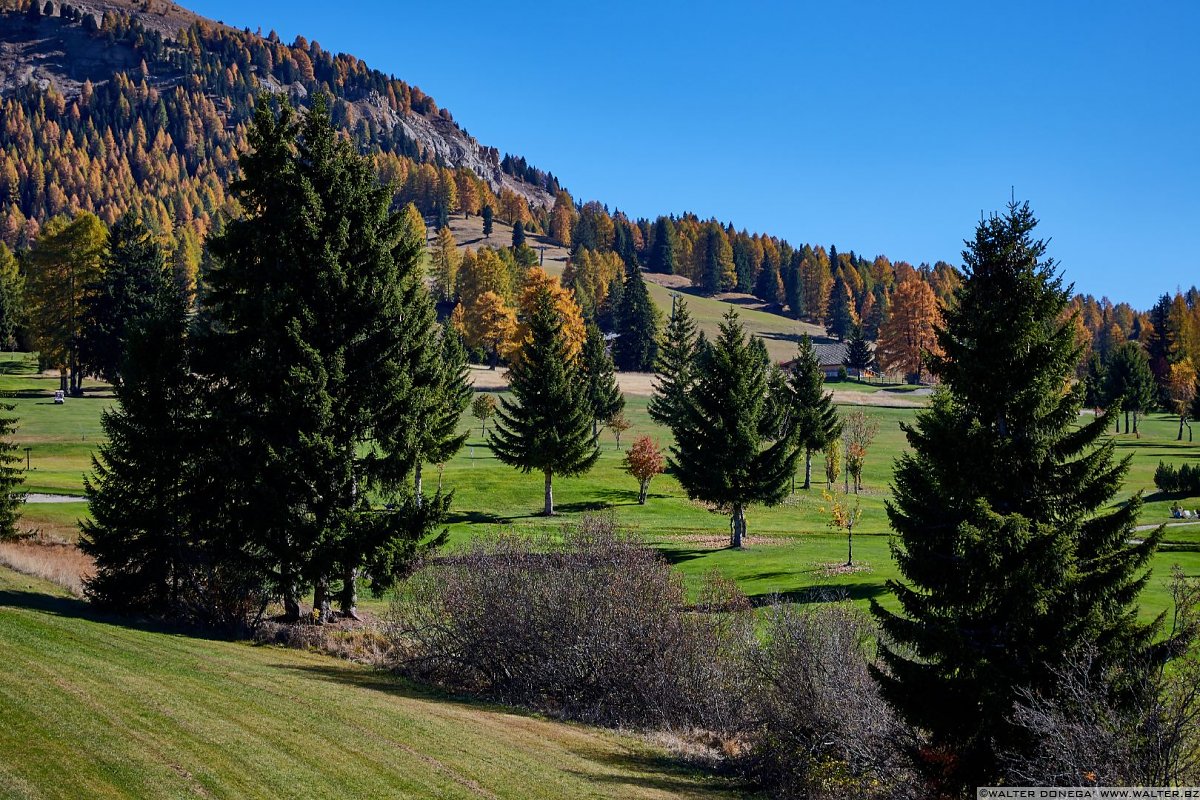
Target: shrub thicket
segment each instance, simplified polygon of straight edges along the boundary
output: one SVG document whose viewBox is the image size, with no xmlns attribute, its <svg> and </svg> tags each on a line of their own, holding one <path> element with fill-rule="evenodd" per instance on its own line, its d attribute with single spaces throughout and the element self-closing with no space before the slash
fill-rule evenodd
<svg viewBox="0 0 1200 800">
<path fill-rule="evenodd" d="M 1160 461 L 1154 476 L 1155 485 L 1160 491 L 1170 494 L 1195 495 L 1200 494 L 1200 466 L 1195 466 L 1184 464 L 1178 467 Z"/>
</svg>

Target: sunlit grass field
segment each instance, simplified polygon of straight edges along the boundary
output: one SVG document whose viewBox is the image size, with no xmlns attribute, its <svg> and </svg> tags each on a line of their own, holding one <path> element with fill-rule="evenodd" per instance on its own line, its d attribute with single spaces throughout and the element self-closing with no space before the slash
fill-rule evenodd
<svg viewBox="0 0 1200 800">
<path fill-rule="evenodd" d="M 915 421 L 916 408 L 861 407 L 879 423 L 879 433 L 867 457 L 861 501 L 863 516 L 854 534 L 855 571 L 846 573 L 835 568 L 846 561 L 847 537 L 829 528 L 823 491 L 842 492 L 843 482 L 826 485 L 821 454 L 814 455 L 812 490 L 799 488 L 776 508 L 753 507 L 748 513 L 749 541 L 741 552 L 727 549 L 728 518 L 688 499 L 674 478 L 666 474 L 653 480 L 647 505 L 637 505 L 637 482 L 622 470 L 623 451 L 639 434 L 652 436 L 666 449 L 670 444 L 670 432 L 649 420 L 645 397 L 628 396 L 625 414 L 634 426 L 622 435 L 621 451 L 610 431 L 602 431 L 602 457 L 594 469 L 584 477 L 555 479 L 555 500 L 561 516 L 548 520 L 538 515 L 543 501 L 541 474 L 525 474 L 501 464 L 487 448 L 478 422 L 467 415 L 462 424 L 470 430 L 466 447 L 444 467 L 440 480 L 455 494 L 449 524 L 452 546 L 500 526 L 529 530 L 568 524 L 585 512 L 607 510 L 659 548 L 695 589 L 711 569 L 733 579 L 751 597 L 761 603 L 776 595 L 798 601 L 843 596 L 863 602 L 873 597 L 890 606 L 886 580 L 898 577 L 890 553 L 886 510 L 893 463 L 906 446 L 900 423 Z M 13 393 L 19 419 L 18 443 L 30 447 L 29 491 L 80 494 L 93 450 L 101 438 L 99 412 L 113 401 L 103 387 L 90 387 L 89 396 L 55 407 L 51 400 L 58 378 L 37 375 L 31 356 L 5 363 L 0 355 L 0 390 Z M 1125 434 L 1115 437 L 1119 456 L 1131 458 L 1129 474 L 1119 500 L 1143 491 L 1147 501 L 1141 520 L 1145 524 L 1168 522 L 1170 504 L 1177 500 L 1190 509 L 1200 508 L 1200 498 L 1162 497 L 1153 486 L 1153 472 L 1160 459 L 1179 464 L 1200 457 L 1200 443 L 1175 442 L 1178 420 L 1163 414 L 1143 420 L 1141 439 Z M 1168 606 L 1166 584 L 1173 564 L 1179 564 L 1188 575 L 1200 575 L 1200 525 L 1169 527 L 1166 546 L 1154 559 L 1154 573 L 1143 599 L 1143 615 L 1157 614 Z M 24 506 L 24 525 L 67 539 L 75 534 L 77 520 L 87 512 L 84 503 Z M 439 480 L 437 468 L 426 468 L 426 488 L 431 490 Z M 835 387 L 870 392 L 874 387 L 842 383 Z"/>
</svg>

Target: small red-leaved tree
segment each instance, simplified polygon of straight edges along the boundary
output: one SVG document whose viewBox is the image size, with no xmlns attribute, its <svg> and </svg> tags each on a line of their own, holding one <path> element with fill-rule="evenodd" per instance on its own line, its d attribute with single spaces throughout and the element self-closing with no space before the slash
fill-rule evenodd
<svg viewBox="0 0 1200 800">
<path fill-rule="evenodd" d="M 626 455 L 624 462 L 625 470 L 639 481 L 639 504 L 645 504 L 650 482 L 653 477 L 664 472 L 664 460 L 663 455 L 656 442 L 648 436 L 642 436 L 637 439 Z"/>
</svg>

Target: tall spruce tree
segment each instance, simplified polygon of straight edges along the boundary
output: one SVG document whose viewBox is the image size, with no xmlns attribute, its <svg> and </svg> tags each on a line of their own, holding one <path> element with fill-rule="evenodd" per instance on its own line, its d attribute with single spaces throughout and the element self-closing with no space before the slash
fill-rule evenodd
<svg viewBox="0 0 1200 800">
<path fill-rule="evenodd" d="M 674 274 L 677 270 L 678 235 L 672 221 L 664 216 L 660 216 L 655 223 L 653 241 L 648 266 L 651 272 L 667 274 Z"/>
<path fill-rule="evenodd" d="M 196 588 L 209 582 L 202 580 L 202 567 L 219 550 L 222 560 L 233 561 L 246 551 L 203 536 L 214 528 L 200 524 L 216 481 L 205 469 L 204 443 L 199 434 L 203 384 L 192 371 L 185 303 L 172 286 L 161 290 L 152 309 L 130 323 L 119 369 L 124 379 L 113 387 L 116 404 L 102 413 L 101 422 L 106 438 L 94 456 L 91 476 L 84 482 L 91 516 L 81 524 L 80 549 L 95 560 L 95 573 L 85 584 L 89 598 L 105 607 L 157 616 L 185 616 L 188 603 L 211 606 L 194 595 Z"/>
<path fill-rule="evenodd" d="M 19 446 L 12 440 L 17 428 L 17 419 L 13 414 L 16 407 L 13 403 L 0 402 L 0 541 L 16 537 L 20 506 L 24 501 L 24 493 L 21 489 L 24 482 L 24 472 L 20 466 Z"/>
<path fill-rule="evenodd" d="M 86 371 L 113 383 L 119 382 L 127 331 L 132 323 L 149 314 L 172 278 L 167 271 L 164 255 L 152 232 L 134 214 L 128 213 L 117 221 L 108 233 L 107 243 L 101 256 L 101 273 L 99 279 L 88 289 L 83 302 L 83 320 L 79 347 L 81 364 Z"/>
<path fill-rule="evenodd" d="M 232 188 L 247 214 L 233 221 L 209 245 L 219 263 L 209 276 L 208 311 L 214 325 L 203 340 L 203 367 L 214 387 L 213 433 L 226 444 L 229 517 L 255 547 L 290 620 L 299 616 L 299 596 L 306 584 L 315 587 L 314 605 L 327 617 L 332 577 L 342 577 L 342 612 L 355 615 L 357 570 L 380 552 L 413 552 L 423 543 L 437 543 L 430 530 L 446 500 L 430 501 L 419 513 L 407 487 L 420 450 L 415 436 L 427 423 L 422 395 L 436 381 L 434 315 L 419 263 L 425 244 L 405 235 L 404 215 L 391 213 L 391 192 L 378 184 L 370 165 L 334 132 L 325 103 L 319 99 L 301 124 L 285 102 L 277 113 L 261 104 L 251 130 L 252 151 L 241 158 L 241 177 Z M 363 488 L 374 487 L 388 506 L 372 509 Z"/>
<path fill-rule="evenodd" d="M 1112 351 L 1105 367 L 1105 394 L 1111 404 L 1123 413 L 1125 421 L 1125 433 L 1138 433 L 1138 416 L 1152 408 L 1157 397 L 1157 391 L 1147 352 L 1139 342 L 1129 341 L 1123 343 Z M 1129 423 L 1131 413 L 1133 417 L 1132 430 Z"/>
<path fill-rule="evenodd" d="M 574 476 L 588 472 L 599 457 L 598 433 L 593 432 L 593 417 L 579 366 L 569 355 L 567 343 L 553 297 L 547 287 L 539 292 L 528 321 L 529 335 L 520 357 L 510 371 L 511 400 L 502 396 L 494 427 L 486 439 L 499 460 L 524 472 L 541 471 L 544 476 L 544 515 L 554 515 L 553 482 L 554 475 Z"/>
<path fill-rule="evenodd" d="M 795 432 L 798 444 L 804 450 L 805 464 L 803 489 L 811 489 L 812 458 L 814 453 L 822 451 L 841 435 L 842 425 L 833 402 L 832 394 L 825 391 L 824 384 L 825 377 L 811 340 L 806 334 L 801 338 L 796 356 L 786 374 L 785 392 L 781 402 L 789 424 Z"/>
<path fill-rule="evenodd" d="M 863 371 L 870 367 L 874 359 L 872 351 L 864 336 L 862 326 L 855 326 L 851 335 L 844 361 L 844 365 L 849 369 L 854 370 L 857 376 L 861 377 Z"/>
<path fill-rule="evenodd" d="M 600 424 L 624 410 L 625 401 L 616 382 L 613 362 L 607 351 L 604 336 L 596 324 L 588 324 L 587 335 L 580 357 L 580 363 L 587 399 L 593 419 L 593 433 L 599 435 Z"/>
<path fill-rule="evenodd" d="M 659 349 L 653 395 L 648 404 L 648 413 L 655 422 L 673 428 L 682 423 L 687 394 L 693 382 L 694 374 L 694 364 L 698 348 L 697 327 L 688 310 L 686 302 L 681 298 L 677 297 L 673 306 L 672 314 Z"/>
<path fill-rule="evenodd" d="M 423 503 L 424 496 L 422 467 L 424 463 L 443 464 L 460 451 L 469 435 L 466 431 L 459 432 L 459 422 L 474 398 L 474 390 L 469 380 L 466 349 L 459 334 L 448 324 L 441 328 L 441 347 L 428 350 L 436 362 L 433 366 L 437 378 L 422 391 L 424 408 L 424 422 L 416 432 L 416 446 L 418 451 L 414 465 L 414 497 L 417 504 Z"/>
<path fill-rule="evenodd" d="M 1133 679 L 1158 626 L 1139 623 L 1135 599 L 1147 578 L 1144 570 L 1161 537 L 1161 531 L 1134 536 L 1140 497 L 1108 510 L 1129 463 L 1115 460 L 1103 417 L 1079 425 L 1083 388 L 1072 382 L 1080 355 L 1073 320 L 1063 318 L 1069 297 L 1042 240 L 1032 238 L 1036 222 L 1027 204 L 1012 203 L 1005 214 L 982 221 L 964 253 L 966 278 L 937 335 L 944 355 L 932 358 L 931 368 L 944 387 L 913 425 L 903 426 L 911 450 L 898 459 L 889 518 L 897 536 L 894 552 L 903 579 L 888 582 L 901 607 L 894 613 L 873 602 L 873 610 L 892 643 L 881 648 L 885 667 L 875 672 L 885 696 L 908 722 L 929 733 L 933 747 L 929 766 L 960 787 L 985 784 L 998 778 L 997 753 L 1024 745 L 1011 712 L 1021 690 L 1054 697 L 1057 673 L 1083 647 L 1093 648 L 1096 677 L 1118 665 Z"/>
<path fill-rule="evenodd" d="M 796 437 L 787 431 L 769 394 L 770 361 L 761 339 L 748 337 L 735 311 L 726 314 L 717 339 L 701 348 L 696 364 L 696 381 L 688 390 L 680 421 L 673 429 L 676 443 L 670 450 L 670 467 L 691 499 L 707 502 L 731 515 L 731 548 L 741 548 L 747 531 L 745 507 L 755 504 L 774 505 L 783 499 L 795 470 L 799 452 Z"/>
<path fill-rule="evenodd" d="M 825 324 L 827 333 L 841 341 L 851 336 L 857 323 L 851 291 L 839 271 L 829 297 Z"/>
<path fill-rule="evenodd" d="M 658 341 L 658 313 L 651 299 L 640 269 L 635 265 L 626 265 L 626 278 L 617 317 L 617 338 L 613 347 L 613 356 L 616 366 L 623 371 L 652 371 L 657 357 Z"/>
</svg>

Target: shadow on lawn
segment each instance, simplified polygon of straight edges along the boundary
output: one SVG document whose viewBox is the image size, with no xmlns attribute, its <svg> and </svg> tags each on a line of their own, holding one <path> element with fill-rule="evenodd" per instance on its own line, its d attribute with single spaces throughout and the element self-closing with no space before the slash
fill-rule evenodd
<svg viewBox="0 0 1200 800">
<path fill-rule="evenodd" d="M 761 607 L 771 605 L 775 602 L 805 604 L 853 601 L 862 601 L 877 598 L 887 594 L 886 584 L 882 581 L 865 583 L 833 584 L 816 585 L 783 592 L 766 592 L 749 595 L 749 600 L 754 607 Z"/>
<path fill-rule="evenodd" d="M 0 609 L 12 608 L 38 612 L 67 619 L 75 619 L 115 626 L 131 630 L 182 636 L 213 641 L 245 641 L 246 632 L 223 631 L 174 624 L 142 617 L 130 617 L 118 615 L 98 609 L 83 599 L 35 591 L 0 589 Z"/>
<path fill-rule="evenodd" d="M 419 685 L 387 672 L 357 668 L 343 662 L 330 664 L 275 663 L 273 667 L 325 681 L 362 689 L 382 692 L 396 697 L 455 705 L 483 712 L 542 719 L 547 717 L 521 707 L 505 706 L 485 700 L 447 692 Z M 683 763 L 664 755 L 631 751 L 607 752 L 588 747 L 570 748 L 574 754 L 598 764 L 638 774 L 622 775 L 599 774 L 569 769 L 569 773 L 585 780 L 599 783 L 620 784 L 661 791 L 693 795 L 709 786 L 714 797 L 726 794 L 712 786 L 710 777 L 703 784 L 696 780 L 701 775 Z M 729 783 L 724 789 L 734 788 Z"/>
</svg>

